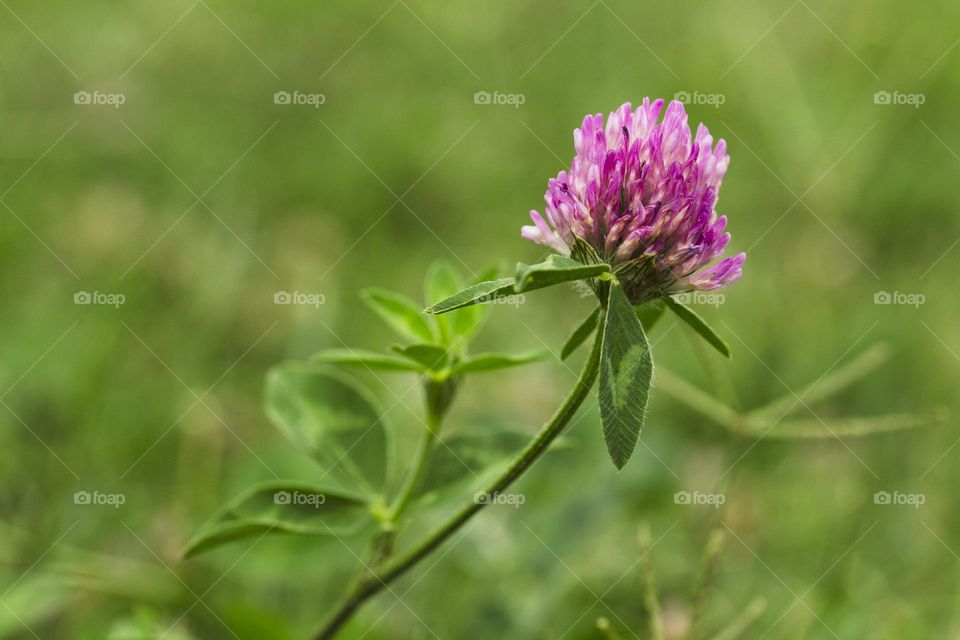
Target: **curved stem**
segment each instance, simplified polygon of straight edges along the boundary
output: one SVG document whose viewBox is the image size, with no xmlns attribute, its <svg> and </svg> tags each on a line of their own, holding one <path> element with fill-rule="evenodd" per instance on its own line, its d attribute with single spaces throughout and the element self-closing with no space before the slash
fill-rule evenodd
<svg viewBox="0 0 960 640">
<path fill-rule="evenodd" d="M 390 562 L 381 570 L 363 581 L 349 594 L 316 636 L 314 640 L 331 640 L 365 602 L 377 594 L 444 543 L 453 534 L 492 500 L 480 501 L 472 500 L 450 518 L 407 551 Z M 494 495 L 503 491 L 528 470 L 547 450 L 549 446 L 560 434 L 586 398 L 596 379 L 600 364 L 601 342 L 604 320 L 601 314 L 592 350 L 579 375 L 577 382 L 563 403 L 540 431 L 513 460 L 505 471 L 485 489 L 487 495 Z"/>
</svg>

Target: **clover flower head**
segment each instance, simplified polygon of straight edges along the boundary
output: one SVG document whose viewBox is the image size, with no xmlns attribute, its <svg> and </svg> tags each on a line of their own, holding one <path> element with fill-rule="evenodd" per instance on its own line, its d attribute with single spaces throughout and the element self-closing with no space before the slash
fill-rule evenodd
<svg viewBox="0 0 960 640">
<path fill-rule="evenodd" d="M 664 101 L 645 98 L 635 111 L 628 102 L 604 119 L 601 114 L 587 115 L 574 134 L 576 154 L 568 171 L 562 171 L 547 184 L 545 217 L 536 211 L 529 212 L 535 225 L 523 226 L 521 236 L 583 262 L 588 259 L 580 247 L 589 246 L 598 258 L 612 265 L 628 296 L 635 303 L 685 291 L 709 291 L 728 285 L 741 276 L 745 253 L 717 261 L 731 238 L 725 231 L 727 216 L 718 216 L 715 209 L 719 187 L 730 162 L 724 139 L 715 144 L 707 128 L 701 123 L 692 139 L 683 103 L 671 101 L 659 122 Z"/>
</svg>

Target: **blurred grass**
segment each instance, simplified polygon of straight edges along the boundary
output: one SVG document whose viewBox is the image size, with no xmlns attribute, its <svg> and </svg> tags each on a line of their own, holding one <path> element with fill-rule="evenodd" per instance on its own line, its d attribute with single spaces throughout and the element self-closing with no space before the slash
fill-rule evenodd
<svg viewBox="0 0 960 640">
<path fill-rule="evenodd" d="M 467 273 L 540 255 L 517 235 L 547 182 L 572 155 L 571 132 L 585 113 L 608 112 L 625 101 L 686 91 L 724 94 L 722 107 L 690 106 L 691 117 L 727 140 L 733 160 L 720 202 L 739 250 L 749 251 L 745 274 L 719 309 L 702 309 L 735 350 L 728 369 L 743 407 L 758 406 L 804 385 L 881 340 L 893 346 L 892 362 L 815 411 L 823 417 L 905 412 L 955 404 L 960 347 L 954 276 L 959 258 L 955 184 L 960 139 L 953 124 L 960 74 L 954 3 L 782 2 L 434 4 L 420 1 L 259 4 L 251 2 L 77 3 L 6 1 L 0 9 L 0 172 L 0 280 L 5 328 L 0 363 L 3 556 L 0 603 L 36 603 L 35 616 L 1 609 L 0 631 L 13 638 L 38 637 L 100 638 L 147 605 L 162 624 L 204 638 L 302 638 L 334 599 L 352 558 L 337 541 L 267 540 L 182 564 L 175 554 L 212 509 L 253 480 L 318 473 L 268 427 L 260 409 L 261 376 L 270 364 L 327 347 L 381 348 L 392 340 L 356 300 L 359 286 L 381 286 L 419 297 L 422 274 L 436 256 L 450 259 Z M 519 487 L 529 497 L 522 509 L 490 509 L 442 557 L 399 584 L 405 606 L 386 596 L 366 609 L 345 637 L 478 637 L 595 638 L 597 616 L 643 636 L 642 580 L 635 568 L 637 523 L 652 525 L 658 580 L 665 603 L 686 597 L 710 528 L 721 520 L 731 532 L 706 608 L 706 629 L 720 628 L 760 594 L 770 602 L 754 629 L 770 638 L 932 638 L 960 633 L 955 572 L 960 536 L 952 488 L 958 482 L 955 421 L 942 428 L 834 442 L 739 442 L 662 394 L 656 394 L 638 457 L 618 477 L 604 456 L 595 413 L 587 411 L 571 433 L 580 446 L 543 462 Z M 476 381 L 457 403 L 455 422 L 509 421 L 531 429 L 546 416 L 574 375 L 555 361 Z M 477 348 L 558 348 L 590 307 L 564 291 L 544 291 L 517 309 L 498 307 Z M 657 361 L 696 385 L 709 385 L 682 327 L 664 322 L 653 337 Z M 103 576 L 113 589 L 46 590 L 44 579 L 66 585 L 64 563 Z M 733 464 L 718 488 L 728 497 L 724 510 L 673 505 L 674 491 L 709 491 Z M 327 298 L 320 310 L 272 304 L 275 290 L 321 292 Z M 76 291 L 122 292 L 127 302 L 118 309 L 72 304 Z M 74 506 L 79 490 L 125 493 L 120 509 Z M 392 408 L 393 422 L 413 435 L 419 400 L 415 389 Z M 325 93 L 320 109 L 273 104 L 278 90 Z M 77 90 L 124 93 L 122 107 L 74 105 Z M 923 507 L 874 505 L 873 492 L 925 493 Z M 876 291 L 923 293 L 921 307 L 873 305 Z M 524 94 L 522 107 L 474 105 L 479 90 Z M 924 94 L 922 107 L 875 105 L 878 90 Z M 389 405 L 413 379 L 369 379 Z"/>
</svg>

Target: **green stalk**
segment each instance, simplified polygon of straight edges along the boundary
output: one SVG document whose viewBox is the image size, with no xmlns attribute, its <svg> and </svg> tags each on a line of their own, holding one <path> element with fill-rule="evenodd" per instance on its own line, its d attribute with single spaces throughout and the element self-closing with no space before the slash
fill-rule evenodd
<svg viewBox="0 0 960 640">
<path fill-rule="evenodd" d="M 427 415 L 426 422 L 414 461 L 413 471 L 407 474 L 394 502 L 388 508 L 387 514 L 381 524 L 381 530 L 372 542 L 369 561 L 362 565 L 348 584 L 351 592 L 358 586 L 365 575 L 371 575 L 393 555 L 395 541 L 399 532 L 401 518 L 419 486 L 438 438 L 446 408 L 433 401 L 435 395 L 428 390 Z"/>
<path fill-rule="evenodd" d="M 387 564 L 373 575 L 360 582 L 344 600 L 316 636 L 314 640 L 331 640 L 365 602 L 383 590 L 391 583 L 434 551 L 491 501 L 472 501 L 463 506 L 446 522 L 427 535 L 410 549 Z M 593 348 L 579 375 L 577 382 L 563 403 L 540 431 L 513 460 L 505 471 L 486 488 L 487 495 L 494 495 L 502 492 L 521 476 L 546 452 L 550 445 L 561 433 L 588 395 L 596 379 L 599 370 L 604 317 L 601 315 Z"/>
</svg>

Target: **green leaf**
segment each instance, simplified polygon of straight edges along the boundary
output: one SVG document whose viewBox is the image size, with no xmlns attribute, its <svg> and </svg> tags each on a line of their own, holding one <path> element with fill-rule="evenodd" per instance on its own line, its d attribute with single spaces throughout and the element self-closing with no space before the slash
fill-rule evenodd
<svg viewBox="0 0 960 640">
<path fill-rule="evenodd" d="M 546 287 L 565 282 L 595 277 L 610 271 L 610 266 L 602 263 L 596 264 L 583 264 L 565 256 L 554 254 L 547 257 L 545 261 L 532 265 L 527 265 L 520 262 L 517 266 L 515 292 L 520 293 Z"/>
<path fill-rule="evenodd" d="M 450 297 L 463 289 L 463 283 L 458 273 L 447 262 L 438 260 L 433 263 L 427 272 L 424 289 L 426 301 L 440 300 Z M 456 315 L 450 318 L 437 316 L 435 320 L 438 328 L 441 344 L 448 345 L 452 344 L 454 332 L 451 325 L 455 324 Z"/>
<path fill-rule="evenodd" d="M 730 359 L 730 351 L 728 345 L 706 323 L 699 315 L 690 308 L 669 297 L 662 298 L 668 307 L 681 319 L 693 329 L 719 352 Z"/>
<path fill-rule="evenodd" d="M 366 289 L 361 292 L 362 299 L 383 321 L 400 335 L 412 341 L 434 341 L 436 336 L 421 312 L 418 305 L 405 296 L 397 293 L 376 289 Z"/>
<path fill-rule="evenodd" d="M 599 392 L 601 420 L 605 442 L 611 458 L 617 468 L 622 469 L 634 451 L 643 425 L 653 370 L 652 355 L 644 330 L 632 306 L 618 283 L 611 283 L 604 326 L 599 379 Z"/>
<path fill-rule="evenodd" d="M 252 487 L 225 505 L 214 517 L 187 545 L 182 553 L 182 557 L 188 557 L 232 541 L 280 533 L 306 535 L 323 535 L 342 536 L 354 533 L 373 521 L 368 503 L 361 497 L 328 488 L 295 481 L 272 481 Z"/>
<path fill-rule="evenodd" d="M 413 362 L 418 364 L 427 369 L 437 371 L 442 369 L 447 366 L 449 359 L 448 352 L 446 348 L 440 345 L 432 344 L 416 344 L 407 346 L 399 345 L 392 346 L 392 350 Z"/>
<path fill-rule="evenodd" d="M 385 421 L 368 391 L 351 379 L 317 365 L 288 361 L 268 371 L 266 389 L 266 414 L 274 425 L 295 444 L 303 449 L 318 461 L 332 477 L 351 488 L 357 488 L 365 493 L 376 494 L 382 489 L 388 475 L 388 454 L 391 435 Z"/>
<path fill-rule="evenodd" d="M 405 359 L 368 351 L 349 349 L 329 349 L 314 354 L 311 358 L 311 362 L 361 367 L 371 370 L 400 371 L 412 371 L 419 372 L 424 368 Z"/>
<path fill-rule="evenodd" d="M 493 426 L 473 427 L 459 430 L 445 437 L 436 445 L 418 490 L 418 495 L 425 499 L 435 499 L 441 491 L 445 494 L 452 493 L 465 482 L 477 486 L 490 479 L 504 467 L 531 440 L 532 435 L 515 428 L 499 425 Z M 564 448 L 568 444 L 561 438 L 554 442 L 548 452 Z"/>
<path fill-rule="evenodd" d="M 445 345 L 451 347 L 453 352 L 458 353 L 463 352 L 470 339 L 481 325 L 489 312 L 489 308 L 477 305 L 459 308 L 448 317 L 440 315 L 434 316 L 441 335 L 441 342 Z M 458 271 L 444 262 L 435 262 L 431 269 L 426 284 L 426 301 L 443 300 L 455 295 L 464 288 Z M 479 284 L 496 278 L 499 269 L 492 268 L 484 271 L 473 284 Z"/>
<path fill-rule="evenodd" d="M 428 307 L 425 312 L 434 315 L 438 315 L 473 305 L 492 301 L 499 296 L 512 294 L 514 290 L 514 278 L 501 278 L 494 280 L 484 281 L 473 285 Z"/>
<path fill-rule="evenodd" d="M 666 307 L 665 303 L 661 300 L 657 299 L 635 307 L 636 314 L 640 320 L 645 332 L 649 333 L 664 314 Z"/>
<path fill-rule="evenodd" d="M 13 578 L 12 573 L 5 576 L 9 578 L 0 608 L 0 638 L 23 638 L 30 627 L 48 628 L 47 623 L 63 615 L 71 606 L 77 595 L 69 583 L 60 576 L 54 575 L 41 570 L 33 574 L 28 570 L 21 579 Z"/>
<path fill-rule="evenodd" d="M 482 305 L 475 305 L 458 310 L 451 316 L 453 329 L 455 336 L 455 344 L 461 352 L 475 333 L 482 325 L 490 313 L 490 307 Z M 484 271 L 474 282 L 478 283 L 495 279 L 499 272 L 497 266 Z"/>
<path fill-rule="evenodd" d="M 601 312 L 601 307 L 598 306 L 575 330 L 573 334 L 568 338 L 561 351 L 561 360 L 565 360 L 570 355 L 584 342 L 586 341 L 596 328 L 597 323 Z"/>
<path fill-rule="evenodd" d="M 548 358 L 550 353 L 542 350 L 523 354 L 514 355 L 498 353 L 485 353 L 472 356 L 465 359 L 452 368 L 451 374 L 461 374 L 490 371 L 519 366 Z"/>
</svg>

